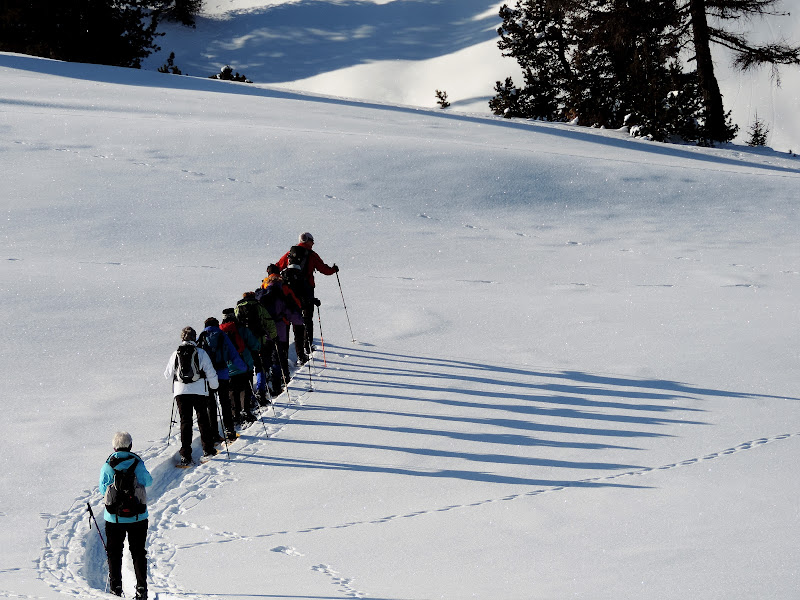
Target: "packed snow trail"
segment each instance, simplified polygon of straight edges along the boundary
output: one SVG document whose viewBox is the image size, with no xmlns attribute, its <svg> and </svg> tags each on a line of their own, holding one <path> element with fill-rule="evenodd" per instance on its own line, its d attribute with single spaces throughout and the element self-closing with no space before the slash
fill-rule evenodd
<svg viewBox="0 0 800 600">
<path fill-rule="evenodd" d="M 404 382 L 413 371 L 413 376 L 444 383 L 463 372 L 480 393 L 497 382 L 477 371 L 524 373 L 516 382 L 519 391 L 504 394 L 507 398 L 533 389 L 552 390 L 577 394 L 591 390 L 592 398 L 573 397 L 570 402 L 605 410 L 605 418 L 613 420 L 623 417 L 620 411 L 663 411 L 658 399 L 691 398 L 699 396 L 736 393 L 708 390 L 672 382 L 641 382 L 588 373 L 533 372 L 511 366 L 478 365 L 452 359 L 420 359 L 356 348 L 331 348 L 326 370 L 319 356 L 298 371 L 289 386 L 292 402 L 275 405 L 274 412 L 263 408 L 259 419 L 241 431 L 240 437 L 229 445 L 230 460 L 223 447 L 216 458 L 185 471 L 172 468 L 177 460 L 177 433 L 167 444 L 153 444 L 140 453 L 153 475 L 155 484 L 149 490 L 149 574 L 152 592 L 165 600 L 171 595 L 201 599 L 209 596 L 186 589 L 175 576 L 185 551 L 219 544 L 276 540 L 269 550 L 295 560 L 306 560 L 305 544 L 315 544 L 306 537 L 330 531 L 384 525 L 397 521 L 459 511 L 467 511 L 495 503 L 529 501 L 545 493 L 576 493 L 578 489 L 602 486 L 647 487 L 647 474 L 697 465 L 799 436 L 800 432 L 771 435 L 751 440 L 720 450 L 658 466 L 645 466 L 620 470 L 621 465 L 608 465 L 601 468 L 617 472 L 572 480 L 554 481 L 528 479 L 522 491 L 438 506 L 427 504 L 409 512 L 389 514 L 376 518 L 306 526 L 291 530 L 240 533 L 187 520 L 187 514 L 222 487 L 237 484 L 242 465 L 250 464 L 267 466 L 296 465 L 296 461 L 280 457 L 280 437 L 305 408 L 315 408 L 305 376 L 311 372 L 317 398 L 337 386 L 364 387 L 385 394 L 416 387 Z M 58 515 L 46 515 L 45 544 L 37 567 L 41 578 L 56 591 L 79 597 L 104 597 L 106 586 L 105 557 L 97 532 L 87 529 L 86 498 L 102 516 L 102 500 L 96 490 L 85 490 L 69 509 Z M 366 597 L 369 593 L 358 589 L 354 578 L 342 576 L 332 565 L 313 561 L 307 567 L 327 578 L 341 597 Z M 205 539 L 185 543 L 170 539 L 174 531 L 195 530 L 204 532 Z M 542 427 L 564 437 L 586 434 L 578 428 Z M 131 565 L 124 567 L 124 586 L 127 591 L 135 586 Z M 669 419 L 636 418 L 657 427 L 669 423 Z M 631 403 L 625 397 L 649 400 L 649 404 Z M 428 394 L 437 387 L 430 382 L 424 389 Z M 199 453 L 199 439 L 194 440 L 194 452 Z M 495 411 L 499 408 L 487 405 L 484 410 Z M 505 420 L 503 426 L 520 426 Z M 640 390 L 632 393 L 631 386 L 639 386 Z M 410 412 L 405 418 L 412 420 L 416 417 Z M 446 397 L 434 401 L 447 404 Z M 669 410 L 682 409 L 671 404 Z M 569 415 L 561 410 L 559 418 Z M 471 393 L 463 388 L 458 393 Z"/>
</svg>

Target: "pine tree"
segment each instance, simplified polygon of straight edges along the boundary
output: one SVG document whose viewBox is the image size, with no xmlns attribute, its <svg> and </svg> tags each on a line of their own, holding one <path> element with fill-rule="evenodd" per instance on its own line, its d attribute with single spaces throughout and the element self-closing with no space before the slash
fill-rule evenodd
<svg viewBox="0 0 800 600">
<path fill-rule="evenodd" d="M 674 135 L 696 140 L 695 124 L 698 113 L 697 90 L 694 80 L 680 68 L 678 58 L 681 49 L 679 33 L 680 15 L 675 0 L 519 0 L 513 9 L 505 6 L 499 11 L 504 23 L 498 30 L 501 40 L 497 43 L 505 55 L 514 57 L 523 69 L 524 87 L 517 89 L 509 77 L 504 84 L 496 82 L 496 95 L 490 102 L 490 108 L 497 114 L 552 120 L 570 120 L 577 115 L 579 124 L 618 128 L 624 124 L 635 125 L 637 132 L 662 141 Z"/>
<path fill-rule="evenodd" d="M 523 70 L 523 88 L 517 89 L 511 78 L 507 78 L 504 84 L 496 83 L 497 96 L 489 103 L 494 113 L 510 117 L 517 116 L 549 120 L 561 120 L 569 104 L 570 90 L 574 78 L 570 61 L 571 41 L 575 35 L 570 18 L 571 0 L 518 0 L 514 8 L 503 5 L 500 10 L 500 16 L 504 23 L 497 29 L 500 39 L 498 46 L 505 56 L 513 57 Z"/>
<path fill-rule="evenodd" d="M 758 113 L 756 112 L 754 121 L 749 130 L 749 138 L 746 144 L 753 147 L 762 146 L 766 146 L 770 129 L 758 116 Z"/>
<path fill-rule="evenodd" d="M 118 66 L 139 68 L 142 60 L 159 49 L 154 40 L 160 35 L 157 31 L 158 18 L 146 0 L 39 0 L 35 3 L 28 0 L 4 0 L 0 7 L 0 50 L 17 52 L 75 62 L 97 63 Z"/>
<path fill-rule="evenodd" d="M 744 35 L 723 27 L 727 21 L 739 22 L 759 16 L 780 14 L 773 10 L 780 0 L 686 0 L 681 12 L 684 29 L 694 48 L 698 85 L 702 94 L 704 114 L 704 138 L 707 143 L 730 141 L 736 134 L 738 128 L 730 123 L 730 113 L 725 112 L 722 97 L 714 71 L 714 65 L 711 53 L 711 44 L 718 44 L 732 50 L 735 55 L 735 65 L 743 70 L 766 63 L 775 67 L 780 64 L 800 64 L 800 46 L 794 46 L 787 43 L 774 43 L 759 45 L 750 43 Z"/>
<path fill-rule="evenodd" d="M 160 10 L 165 17 L 170 20 L 179 22 L 190 27 L 195 27 L 195 18 L 200 12 L 202 8 L 203 0 L 163 0 L 163 4 Z"/>
</svg>

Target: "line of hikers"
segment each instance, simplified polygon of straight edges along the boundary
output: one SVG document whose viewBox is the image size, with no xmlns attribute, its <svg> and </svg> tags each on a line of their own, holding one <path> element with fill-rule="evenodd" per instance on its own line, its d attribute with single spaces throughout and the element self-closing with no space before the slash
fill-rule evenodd
<svg viewBox="0 0 800 600">
<path fill-rule="evenodd" d="M 190 326 L 181 331 L 181 344 L 169 359 L 164 376 L 173 383 L 173 393 L 180 417 L 182 467 L 191 464 L 192 416 L 196 414 L 204 456 L 216 455 L 215 444 L 236 439 L 236 426 L 257 420 L 252 411 L 256 405 L 265 406 L 282 393 L 290 377 L 289 364 L 289 325 L 293 328 L 298 367 L 307 362 L 312 351 L 314 309 L 321 303 L 315 296 L 315 271 L 331 276 L 339 271 L 338 266 L 328 266 L 313 249 L 314 237 L 308 232 L 299 235 L 299 242 L 267 269 L 267 275 L 257 290 L 245 292 L 235 307 L 224 309 L 222 323 L 215 317 L 207 317 L 200 335 Z"/>
<path fill-rule="evenodd" d="M 181 344 L 168 361 L 164 376 L 173 384 L 173 394 L 180 418 L 180 467 L 192 465 L 193 414 L 196 415 L 204 457 L 217 455 L 215 445 L 237 439 L 236 426 L 257 420 L 252 411 L 256 405 L 267 406 L 283 392 L 289 380 L 289 325 L 293 328 L 298 367 L 308 361 L 313 349 L 313 314 L 320 302 L 315 296 L 314 271 L 330 276 L 340 271 L 336 264 L 328 266 L 313 249 L 314 237 L 308 232 L 299 235 L 299 242 L 267 269 L 267 274 L 258 290 L 245 292 L 235 307 L 224 309 L 222 323 L 215 317 L 208 317 L 199 336 L 193 327 L 187 326 L 181 332 Z M 110 592 L 122 596 L 121 560 L 123 544 L 127 535 L 137 581 L 135 600 L 147 600 L 146 536 L 148 516 L 144 488 L 152 483 L 152 478 L 138 455 L 131 452 L 132 440 L 128 432 L 118 432 L 113 439 L 113 452 L 101 469 L 99 489 L 106 503 L 105 515 Z"/>
</svg>

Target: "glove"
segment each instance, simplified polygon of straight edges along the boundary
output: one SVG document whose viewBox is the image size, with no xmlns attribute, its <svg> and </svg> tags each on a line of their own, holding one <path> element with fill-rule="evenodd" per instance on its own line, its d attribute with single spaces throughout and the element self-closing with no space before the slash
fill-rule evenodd
<svg viewBox="0 0 800 600">
<path fill-rule="evenodd" d="M 314 298 L 314 303 L 317 307 L 321 306 L 321 300 L 317 298 Z"/>
<path fill-rule="evenodd" d="M 335 264 L 332 266 L 334 273 L 338 273 L 339 271 L 339 267 Z"/>
</svg>

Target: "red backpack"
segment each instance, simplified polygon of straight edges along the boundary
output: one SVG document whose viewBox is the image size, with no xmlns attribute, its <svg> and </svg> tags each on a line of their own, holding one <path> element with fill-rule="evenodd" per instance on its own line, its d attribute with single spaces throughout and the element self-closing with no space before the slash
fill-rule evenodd
<svg viewBox="0 0 800 600">
<path fill-rule="evenodd" d="M 239 332 L 235 322 L 230 321 L 228 322 L 224 322 L 220 325 L 220 329 L 227 334 L 233 343 L 240 355 L 245 351 L 245 343 Z"/>
</svg>

